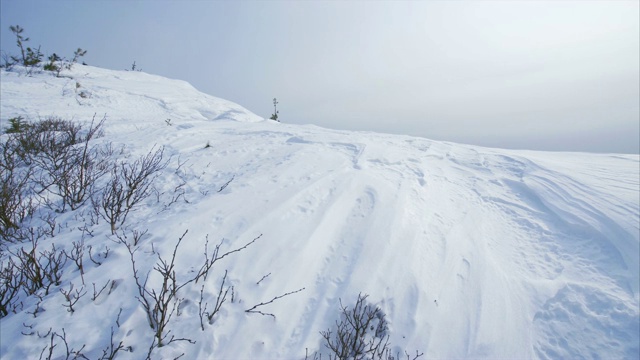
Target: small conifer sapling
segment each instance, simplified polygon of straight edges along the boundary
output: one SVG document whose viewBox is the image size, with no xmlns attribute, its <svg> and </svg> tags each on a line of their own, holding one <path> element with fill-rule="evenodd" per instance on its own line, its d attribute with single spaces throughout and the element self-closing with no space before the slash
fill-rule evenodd
<svg viewBox="0 0 640 360">
<path fill-rule="evenodd" d="M 278 120 L 278 116 L 277 105 L 278 103 L 276 98 L 273 99 L 274 108 L 274 112 L 271 116 L 270 118 L 271 120 L 280 121 Z"/>
</svg>

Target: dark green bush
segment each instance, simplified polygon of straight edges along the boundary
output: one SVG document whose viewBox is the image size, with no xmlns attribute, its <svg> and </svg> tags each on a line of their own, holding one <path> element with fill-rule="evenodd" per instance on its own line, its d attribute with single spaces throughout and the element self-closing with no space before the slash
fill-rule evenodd
<svg viewBox="0 0 640 360">
<path fill-rule="evenodd" d="M 20 116 L 8 119 L 10 126 L 5 131 L 5 133 L 9 134 L 16 133 L 20 133 L 26 130 L 28 125 L 24 120 L 25 119 L 21 116 Z"/>
</svg>

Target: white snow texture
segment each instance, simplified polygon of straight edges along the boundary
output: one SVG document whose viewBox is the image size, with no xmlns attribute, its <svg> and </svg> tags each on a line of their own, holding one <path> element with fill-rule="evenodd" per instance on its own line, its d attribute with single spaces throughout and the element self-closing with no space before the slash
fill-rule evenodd
<svg viewBox="0 0 640 360">
<path fill-rule="evenodd" d="M 222 240 L 222 251 L 237 249 L 263 233 L 253 245 L 220 261 L 205 280 L 182 288 L 178 295 L 183 301 L 169 323 L 170 337 L 187 338 L 153 350 L 151 359 L 171 359 L 184 354 L 183 359 L 303 359 L 306 353 L 327 352 L 319 332 L 331 328 L 339 318 L 339 300 L 351 307 L 360 293 L 369 294 L 368 300 L 382 309 L 388 318 L 393 353 L 422 351 L 425 359 L 639 358 L 639 237 L 639 155 L 540 152 L 493 149 L 436 141 L 416 137 L 326 129 L 311 125 L 291 125 L 264 119 L 231 102 L 200 93 L 188 83 L 143 73 L 76 65 L 57 78 L 50 73 L 1 72 L 1 114 L 3 129 L 9 119 L 20 115 L 32 122 L 52 116 L 85 124 L 106 115 L 105 136 L 94 141 L 123 146 L 131 160 L 163 145 L 169 164 L 155 183 L 159 191 L 131 214 L 120 231 L 147 230 L 134 256 L 143 278 L 150 272 L 149 287 L 161 284 L 152 270 L 160 255 L 168 260 L 180 236 L 188 230 L 176 254 L 176 277 L 186 279 L 203 263 L 206 238 L 210 248 Z M 41 241 L 41 250 L 55 246 L 66 250 L 82 239 L 96 257 L 110 250 L 99 266 L 85 257 L 84 282 L 88 294 L 80 299 L 73 314 L 67 311 L 59 288 L 82 287 L 80 271 L 68 261 L 60 284 L 41 300 L 20 294 L 23 307 L 0 320 L 0 358 L 5 359 L 38 359 L 51 340 L 46 331 L 65 332 L 69 345 L 91 359 L 99 359 L 111 338 L 129 348 L 118 353 L 118 359 L 145 359 L 153 338 L 133 280 L 130 256 L 123 244 L 118 244 L 105 221 L 91 227 L 92 237 L 78 229 L 90 212 L 89 207 L 57 214 L 57 235 Z M 201 287 L 211 310 L 226 269 L 234 297 L 202 331 L 198 314 Z M 301 288 L 305 289 L 258 308 L 272 316 L 244 312 L 254 305 Z M 166 207 L 180 177 L 186 180 L 184 198 Z M 93 284 L 98 288 L 113 280 L 114 288 L 92 300 Z M 65 358 L 64 344 L 56 345 L 53 358 Z M 8 250 L 28 249 L 29 243 L 8 245 Z"/>
</svg>

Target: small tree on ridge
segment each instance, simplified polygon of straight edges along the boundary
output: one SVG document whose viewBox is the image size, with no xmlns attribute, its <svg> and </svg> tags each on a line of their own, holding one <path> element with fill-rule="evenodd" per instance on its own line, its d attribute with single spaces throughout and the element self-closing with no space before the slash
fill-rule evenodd
<svg viewBox="0 0 640 360">
<path fill-rule="evenodd" d="M 270 118 L 271 120 L 280 121 L 278 120 L 278 116 L 277 105 L 278 103 L 276 98 L 273 99 L 274 108 L 274 112 L 271 116 Z"/>
</svg>

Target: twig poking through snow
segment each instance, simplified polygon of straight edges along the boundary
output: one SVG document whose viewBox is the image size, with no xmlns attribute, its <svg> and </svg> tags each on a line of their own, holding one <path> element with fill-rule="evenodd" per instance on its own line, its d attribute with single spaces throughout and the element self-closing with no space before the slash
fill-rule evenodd
<svg viewBox="0 0 640 360">
<path fill-rule="evenodd" d="M 270 273 L 269 273 L 265 275 L 256 283 L 258 285 L 269 276 L 272 274 Z"/>
<path fill-rule="evenodd" d="M 221 192 L 234 180 L 235 176 L 236 175 L 232 176 L 232 178 L 223 185 L 221 187 L 218 191 L 219 192 Z"/>
<path fill-rule="evenodd" d="M 303 288 L 278 296 L 274 297 L 274 298 L 267 302 L 260 303 L 256 305 L 249 309 L 245 310 L 245 312 L 250 313 L 258 313 L 262 315 L 271 316 L 275 319 L 276 318 L 274 314 L 269 313 L 265 313 L 261 311 L 257 310 L 255 310 L 256 308 L 262 306 L 272 303 L 276 300 L 292 294 L 294 294 L 302 291 L 306 289 L 303 286 Z"/>
</svg>

